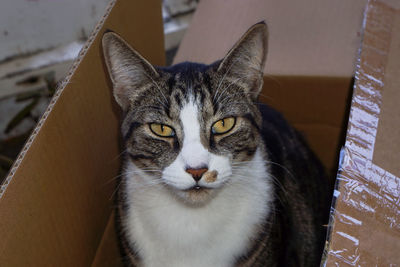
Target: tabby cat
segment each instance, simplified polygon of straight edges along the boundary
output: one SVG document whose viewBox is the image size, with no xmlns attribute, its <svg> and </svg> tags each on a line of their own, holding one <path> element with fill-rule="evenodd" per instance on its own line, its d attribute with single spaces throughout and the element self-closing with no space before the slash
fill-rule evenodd
<svg viewBox="0 0 400 267">
<path fill-rule="evenodd" d="M 115 33 L 109 32 L 104 34 L 102 42 L 106 64 L 113 86 L 114 98 L 125 113 L 121 128 L 125 146 L 122 178 L 119 184 L 116 213 L 119 237 L 124 260 L 127 266 L 296 266 L 318 266 L 324 245 L 325 229 L 329 207 L 327 186 L 323 169 L 297 132 L 290 127 L 278 112 L 256 102 L 263 85 L 263 71 L 267 49 L 267 25 L 262 22 L 252 26 L 234 46 L 223 59 L 210 65 L 186 62 L 169 67 L 157 67 L 152 65 Z"/>
</svg>

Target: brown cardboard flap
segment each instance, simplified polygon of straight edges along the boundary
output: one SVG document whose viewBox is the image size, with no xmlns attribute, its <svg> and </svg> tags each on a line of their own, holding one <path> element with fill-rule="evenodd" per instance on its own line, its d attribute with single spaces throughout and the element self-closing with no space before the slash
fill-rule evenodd
<svg viewBox="0 0 400 267">
<path fill-rule="evenodd" d="M 344 155 L 338 176 L 338 189 L 335 193 L 336 199 L 336 205 L 332 222 L 332 232 L 331 241 L 327 254 L 326 266 L 396 266 L 400 264 L 400 258 L 398 254 L 400 250 L 400 178 L 394 175 L 390 170 L 398 170 L 398 162 L 399 148 L 396 144 L 390 145 L 378 144 L 379 138 L 383 140 L 393 138 L 393 132 L 398 131 L 400 122 L 396 113 L 399 109 L 392 101 L 398 102 L 398 85 L 400 81 L 398 63 L 400 47 L 399 42 L 399 32 L 400 12 L 387 5 L 377 1 L 371 1 L 368 5 L 364 25 L 365 25 L 363 41 L 347 133 Z M 380 153 L 387 155 L 389 160 L 380 166 Z"/>
<path fill-rule="evenodd" d="M 199 4 L 190 26 L 180 46 L 175 62 L 190 61 L 210 63 L 224 56 L 225 54 L 250 26 L 262 20 L 266 21 L 269 27 L 269 50 L 265 73 L 275 75 L 320 76 L 349 77 L 353 75 L 357 51 L 361 38 L 360 32 L 363 12 L 367 0 L 307 0 L 297 1 L 263 0 L 230 0 L 229 4 L 224 0 L 202 0 Z"/>
<path fill-rule="evenodd" d="M 143 1 L 121 0 L 110 5 L 105 16 L 89 39 L 62 88 L 58 90 L 49 107 L 21 153 L 0 191 L 0 266 L 87 266 L 91 265 L 110 215 L 112 204 L 112 195 L 115 189 L 115 180 L 119 167 L 119 126 L 116 107 L 114 106 L 108 79 L 103 67 L 100 43 L 104 29 L 110 29 L 119 33 L 152 63 L 159 65 L 164 64 L 163 32 L 160 2 L 156 0 L 152 1 Z"/>
</svg>

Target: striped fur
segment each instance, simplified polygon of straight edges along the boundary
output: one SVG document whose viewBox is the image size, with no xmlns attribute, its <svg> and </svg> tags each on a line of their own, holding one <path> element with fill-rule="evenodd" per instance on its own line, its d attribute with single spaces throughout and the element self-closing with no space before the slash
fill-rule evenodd
<svg viewBox="0 0 400 267">
<path fill-rule="evenodd" d="M 250 28 L 222 60 L 209 65 L 185 62 L 168 68 L 152 66 L 116 34 L 108 33 L 103 36 L 103 46 L 105 59 L 114 88 L 114 97 L 125 113 L 121 129 L 125 145 L 123 173 L 118 188 L 116 219 L 122 254 L 127 266 L 318 266 L 322 251 L 329 205 L 326 180 L 322 167 L 300 136 L 286 122 L 278 112 L 255 103 L 262 86 L 262 72 L 266 57 L 267 41 L 266 24 L 260 23 Z M 228 117 L 235 117 L 235 124 L 229 132 L 219 135 L 210 131 L 215 122 Z M 152 123 L 165 124 L 175 131 L 171 137 L 156 136 L 148 126 Z M 209 179 L 203 178 L 196 182 L 186 170 L 188 168 L 208 168 Z"/>
</svg>

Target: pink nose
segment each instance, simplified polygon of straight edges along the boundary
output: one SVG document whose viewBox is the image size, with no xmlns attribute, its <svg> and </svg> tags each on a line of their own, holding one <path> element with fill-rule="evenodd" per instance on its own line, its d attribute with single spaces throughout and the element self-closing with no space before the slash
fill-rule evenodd
<svg viewBox="0 0 400 267">
<path fill-rule="evenodd" d="M 208 171 L 208 168 L 203 168 L 195 169 L 190 168 L 186 169 L 186 172 L 192 175 L 193 178 L 196 182 L 200 180 L 203 174 Z"/>
</svg>

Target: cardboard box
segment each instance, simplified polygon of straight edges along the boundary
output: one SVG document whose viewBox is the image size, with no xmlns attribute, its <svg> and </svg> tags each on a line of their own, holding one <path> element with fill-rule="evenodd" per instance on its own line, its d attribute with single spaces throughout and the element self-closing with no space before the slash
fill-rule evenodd
<svg viewBox="0 0 400 267">
<path fill-rule="evenodd" d="M 338 153 L 344 141 L 349 103 L 352 97 L 350 120 L 340 165 L 334 205 L 332 211 L 331 233 L 324 260 L 325 265 L 360 266 L 400 264 L 396 254 L 400 246 L 400 181 L 397 160 L 400 150 L 397 139 L 399 131 L 399 83 L 400 12 L 388 4 L 370 1 L 363 21 L 366 0 L 304 0 L 300 1 L 258 0 L 202 0 L 174 61 L 191 60 L 209 63 L 221 57 L 250 25 L 265 19 L 270 27 L 270 45 L 263 92 L 259 100 L 268 103 L 282 112 L 295 127 L 305 135 L 311 146 L 332 174 L 337 172 Z M 162 66 L 164 59 L 160 1 L 119 0 L 110 4 L 105 16 L 92 35 L 66 80 L 57 93 L 16 162 L 0 191 L 0 266 L 118 266 L 120 262 L 113 228 L 112 197 L 115 187 L 114 178 L 118 175 L 119 167 L 118 108 L 112 99 L 111 88 L 102 60 L 100 42 L 103 33 L 107 28 L 117 32 L 154 64 Z M 356 86 L 352 96 L 353 75 L 357 61 Z M 361 58 L 356 60 L 363 35 Z"/>
<path fill-rule="evenodd" d="M 347 130 L 346 140 L 342 155 L 337 178 L 337 188 L 334 193 L 336 205 L 332 215 L 330 244 L 326 252 L 327 256 L 326 265 L 331 266 L 400 266 L 400 167 L 399 163 L 400 149 L 400 89 L 400 2 L 392 1 L 381 2 L 377 1 L 370 1 L 367 7 L 363 25 L 363 41 L 357 66 L 356 79 Z"/>
<path fill-rule="evenodd" d="M 101 37 L 106 29 L 112 29 L 120 34 L 154 64 L 164 65 L 164 55 L 163 32 L 160 0 L 142 1 L 121 0 L 111 2 L 102 20 L 97 26 L 84 47 L 65 81 L 58 90 L 47 110 L 16 161 L 0 190 L 0 266 L 118 266 L 119 256 L 114 238 L 112 209 L 113 205 L 112 196 L 115 191 L 115 178 L 118 174 L 120 165 L 119 136 L 119 109 L 113 100 L 110 84 L 103 65 L 101 45 Z"/>
</svg>

